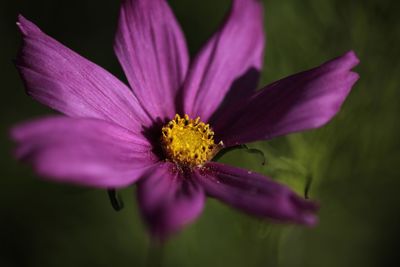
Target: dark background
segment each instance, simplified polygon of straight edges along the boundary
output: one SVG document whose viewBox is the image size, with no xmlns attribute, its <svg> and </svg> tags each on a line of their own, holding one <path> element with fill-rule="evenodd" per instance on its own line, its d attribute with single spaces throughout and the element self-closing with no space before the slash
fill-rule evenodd
<svg viewBox="0 0 400 267">
<path fill-rule="evenodd" d="M 36 23 L 46 32 L 76 51 L 125 80 L 112 50 L 113 37 L 118 13 L 119 1 L 79 0 L 30 0 L 23 1 L 1 0 L 0 5 L 0 100 L 0 169 L 0 266 L 143 266 L 152 258 L 159 257 L 165 266 L 307 266 L 325 267 L 352 266 L 397 266 L 400 218 L 400 167 L 399 86 L 400 26 L 398 1 L 265 0 L 267 44 L 262 83 L 265 84 L 288 75 L 317 65 L 350 49 L 355 49 L 362 62 L 356 69 L 361 77 L 337 117 L 326 127 L 317 130 L 250 145 L 263 151 L 267 157 L 267 164 L 263 167 L 258 156 L 241 151 L 229 153 L 221 160 L 270 175 L 303 193 L 307 177 L 312 177 L 310 196 L 321 203 L 320 224 L 313 229 L 291 226 L 273 225 L 250 218 L 213 200 L 209 200 L 203 216 L 195 223 L 165 245 L 162 252 L 150 250 L 148 237 L 138 215 L 133 190 L 129 188 L 122 192 L 126 205 L 123 211 L 116 213 L 111 207 L 105 192 L 43 182 L 27 167 L 19 164 L 10 157 L 12 145 L 7 136 L 8 129 L 12 124 L 53 112 L 25 96 L 22 84 L 12 62 L 21 41 L 15 23 L 17 13 L 21 13 Z M 172 0 L 171 4 L 186 33 L 191 53 L 195 53 L 220 22 L 229 5 L 228 0 Z"/>
</svg>

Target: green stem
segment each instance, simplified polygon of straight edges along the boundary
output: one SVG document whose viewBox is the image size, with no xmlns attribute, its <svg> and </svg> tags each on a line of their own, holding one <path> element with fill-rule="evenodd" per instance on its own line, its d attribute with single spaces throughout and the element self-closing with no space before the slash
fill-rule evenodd
<svg viewBox="0 0 400 267">
<path fill-rule="evenodd" d="M 162 267 L 163 265 L 164 252 L 164 248 L 162 244 L 158 244 L 153 242 L 151 242 L 149 246 L 147 257 L 146 264 L 147 267 Z"/>
</svg>

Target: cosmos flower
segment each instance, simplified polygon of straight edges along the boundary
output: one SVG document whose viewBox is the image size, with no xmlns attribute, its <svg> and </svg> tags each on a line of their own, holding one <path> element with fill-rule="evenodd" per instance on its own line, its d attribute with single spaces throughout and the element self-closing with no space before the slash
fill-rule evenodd
<svg viewBox="0 0 400 267">
<path fill-rule="evenodd" d="M 260 174 L 211 161 L 221 149 L 319 127 L 326 124 L 337 112 L 359 76 L 351 70 L 359 61 L 353 52 L 349 52 L 320 66 L 277 81 L 259 90 L 255 90 L 263 60 L 264 38 L 262 5 L 256 0 L 233 0 L 229 13 L 221 26 L 189 64 L 189 57 L 183 34 L 166 0 L 126 0 L 122 2 L 114 49 L 129 82 L 129 87 L 105 70 L 77 54 L 44 33 L 30 21 L 19 15 L 18 23 L 23 39 L 23 45 L 16 62 L 28 94 L 36 100 L 64 114 L 36 120 L 18 125 L 10 132 L 16 143 L 16 157 L 31 164 L 38 174 L 52 181 L 109 189 L 121 188 L 137 183 L 137 196 L 141 213 L 152 235 L 159 238 L 165 238 L 196 219 L 203 209 L 207 195 L 249 214 L 279 222 L 313 225 L 317 223 L 316 204 L 293 193 L 288 187 Z"/>
</svg>

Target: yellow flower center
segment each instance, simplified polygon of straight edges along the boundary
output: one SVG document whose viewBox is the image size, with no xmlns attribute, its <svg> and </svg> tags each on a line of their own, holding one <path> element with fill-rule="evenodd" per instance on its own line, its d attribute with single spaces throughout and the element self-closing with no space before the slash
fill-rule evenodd
<svg viewBox="0 0 400 267">
<path fill-rule="evenodd" d="M 186 114 L 182 119 L 177 113 L 174 119 L 167 123 L 162 129 L 161 141 L 163 150 L 168 160 L 182 166 L 187 166 L 191 167 L 200 165 L 212 159 L 212 158 L 223 146 L 222 142 L 215 144 L 214 139 L 214 132 L 211 130 L 210 125 L 200 121 L 200 118 L 192 119 Z"/>
</svg>

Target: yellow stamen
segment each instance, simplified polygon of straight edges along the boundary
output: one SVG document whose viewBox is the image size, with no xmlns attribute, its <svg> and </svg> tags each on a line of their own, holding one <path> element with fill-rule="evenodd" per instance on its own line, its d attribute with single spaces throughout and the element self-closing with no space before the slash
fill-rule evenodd
<svg viewBox="0 0 400 267">
<path fill-rule="evenodd" d="M 168 160 L 169 160 L 179 165 L 187 166 L 191 167 L 201 165 L 207 161 L 211 160 L 212 158 L 223 146 L 222 141 L 218 144 L 214 144 L 214 132 L 211 130 L 210 125 L 200 121 L 200 118 L 192 119 L 187 115 L 182 118 L 177 114 L 176 114 L 174 119 L 167 123 L 162 129 L 161 141 L 163 150 Z"/>
</svg>

